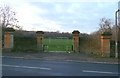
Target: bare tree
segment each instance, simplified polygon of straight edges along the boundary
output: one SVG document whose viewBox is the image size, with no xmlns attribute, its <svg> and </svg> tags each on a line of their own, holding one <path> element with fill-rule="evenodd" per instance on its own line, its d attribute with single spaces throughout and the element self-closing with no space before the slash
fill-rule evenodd
<svg viewBox="0 0 120 78">
<path fill-rule="evenodd" d="M 15 16 L 16 16 L 16 13 L 14 11 L 13 12 L 9 6 L 4 6 L 6 7 L 0 7 L 0 23 L 3 28 L 5 28 L 10 27 L 19 29 L 21 27 L 17 25 L 18 21 Z"/>
<path fill-rule="evenodd" d="M 111 32 L 113 24 L 112 25 L 111 19 L 103 18 L 101 19 L 100 20 L 100 25 L 99 23 L 100 29 L 100 31 L 103 32 L 108 31 L 106 32 Z"/>
</svg>

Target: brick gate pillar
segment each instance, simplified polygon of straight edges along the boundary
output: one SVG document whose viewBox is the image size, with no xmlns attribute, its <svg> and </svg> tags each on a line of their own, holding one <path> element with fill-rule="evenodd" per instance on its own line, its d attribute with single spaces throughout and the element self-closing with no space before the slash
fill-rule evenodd
<svg viewBox="0 0 120 78">
<path fill-rule="evenodd" d="M 6 28 L 4 32 L 4 49 L 7 50 L 11 50 L 14 46 L 14 35 L 13 34 L 15 30 L 12 28 Z"/>
<path fill-rule="evenodd" d="M 111 35 L 113 35 L 109 32 L 105 32 L 101 34 L 101 55 L 105 57 L 110 57 L 110 43 Z"/>
<path fill-rule="evenodd" d="M 75 30 L 75 31 L 72 32 L 73 36 L 73 51 L 75 52 L 79 52 L 80 51 L 79 48 L 79 34 L 80 32 Z"/>
<path fill-rule="evenodd" d="M 38 31 L 36 32 L 37 38 L 37 47 L 38 51 L 43 51 L 43 45 L 44 33 L 43 31 Z"/>
</svg>

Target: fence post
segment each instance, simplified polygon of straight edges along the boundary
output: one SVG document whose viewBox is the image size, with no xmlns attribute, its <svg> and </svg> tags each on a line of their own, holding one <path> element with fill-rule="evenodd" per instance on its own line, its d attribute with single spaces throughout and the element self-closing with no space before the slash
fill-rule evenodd
<svg viewBox="0 0 120 78">
<path fill-rule="evenodd" d="M 80 32 L 76 30 L 75 30 L 72 32 L 73 36 L 73 51 L 75 52 L 79 52 L 80 51 L 79 44 L 79 40 L 80 42 L 79 38 L 79 34 Z"/>
<path fill-rule="evenodd" d="M 101 55 L 104 57 L 110 57 L 110 43 L 111 35 L 113 35 L 109 32 L 103 32 L 101 35 Z"/>
<path fill-rule="evenodd" d="M 4 50 L 7 51 L 11 51 L 11 50 L 14 46 L 14 35 L 13 34 L 15 30 L 12 28 L 6 28 L 4 31 Z"/>
<path fill-rule="evenodd" d="M 37 50 L 39 51 L 43 51 L 43 45 L 44 33 L 43 31 L 38 31 L 36 32 L 37 40 Z"/>
</svg>

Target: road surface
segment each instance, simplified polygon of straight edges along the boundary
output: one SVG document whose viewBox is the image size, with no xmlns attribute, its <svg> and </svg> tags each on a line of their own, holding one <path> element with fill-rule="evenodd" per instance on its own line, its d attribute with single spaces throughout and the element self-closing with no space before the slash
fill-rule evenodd
<svg viewBox="0 0 120 78">
<path fill-rule="evenodd" d="M 108 64 L 92 63 L 82 62 L 66 61 L 58 61 L 46 60 L 30 59 L 14 58 L 3 57 L 2 60 L 2 72 L 3 76 L 118 76 L 119 72 L 118 74 L 118 65 L 116 64 Z"/>
</svg>

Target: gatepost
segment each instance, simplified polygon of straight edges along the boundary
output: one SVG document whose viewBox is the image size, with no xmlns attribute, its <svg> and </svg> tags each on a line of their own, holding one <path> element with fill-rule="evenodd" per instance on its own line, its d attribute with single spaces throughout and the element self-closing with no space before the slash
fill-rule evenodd
<svg viewBox="0 0 120 78">
<path fill-rule="evenodd" d="M 110 43 L 111 35 L 113 35 L 109 32 L 103 32 L 101 35 L 101 55 L 104 57 L 110 57 Z"/>
<path fill-rule="evenodd" d="M 14 31 L 16 31 L 12 28 L 6 28 L 4 31 L 4 50 L 7 51 L 11 51 L 11 50 L 14 46 Z"/>
<path fill-rule="evenodd" d="M 73 51 L 75 52 L 79 52 L 80 51 L 79 46 L 79 33 L 81 33 L 77 30 L 75 30 L 72 32 L 73 36 Z"/>
<path fill-rule="evenodd" d="M 39 51 L 43 51 L 43 45 L 44 33 L 43 31 L 38 31 L 36 32 L 37 38 L 37 50 Z"/>
</svg>

